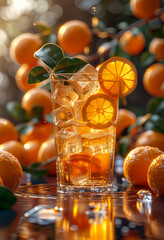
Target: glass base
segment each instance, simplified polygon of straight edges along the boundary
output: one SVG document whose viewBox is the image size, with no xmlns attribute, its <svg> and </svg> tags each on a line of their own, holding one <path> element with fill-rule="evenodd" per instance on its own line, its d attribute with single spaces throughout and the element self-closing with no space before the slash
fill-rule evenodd
<svg viewBox="0 0 164 240">
<path fill-rule="evenodd" d="M 108 194 L 113 192 L 113 188 L 112 184 L 111 186 L 106 185 L 108 186 L 77 186 L 67 185 L 63 185 L 59 184 L 57 187 L 57 192 L 62 193 L 106 193 Z"/>
</svg>

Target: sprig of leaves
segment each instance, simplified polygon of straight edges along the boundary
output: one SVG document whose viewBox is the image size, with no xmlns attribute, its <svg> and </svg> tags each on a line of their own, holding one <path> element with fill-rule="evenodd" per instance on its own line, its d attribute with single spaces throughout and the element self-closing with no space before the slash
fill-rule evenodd
<svg viewBox="0 0 164 240">
<path fill-rule="evenodd" d="M 3 210 L 8 209 L 12 206 L 13 206 L 17 199 L 13 193 L 7 188 L 3 186 L 0 186 L 0 210 Z"/>
</svg>

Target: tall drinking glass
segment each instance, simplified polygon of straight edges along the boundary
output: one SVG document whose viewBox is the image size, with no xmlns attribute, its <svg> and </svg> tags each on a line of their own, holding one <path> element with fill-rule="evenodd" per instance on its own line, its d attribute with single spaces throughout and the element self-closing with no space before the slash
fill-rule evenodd
<svg viewBox="0 0 164 240">
<path fill-rule="evenodd" d="M 51 73 L 51 85 L 53 108 L 54 134 L 56 151 L 57 179 L 57 186 L 58 192 L 107 192 L 112 190 L 113 182 L 113 171 L 115 147 L 118 104 L 118 90 L 114 96 L 104 92 L 102 85 L 105 86 L 105 82 L 110 83 L 110 76 L 106 75 L 104 81 L 95 68 L 88 64 L 82 69 L 75 73 Z"/>
</svg>

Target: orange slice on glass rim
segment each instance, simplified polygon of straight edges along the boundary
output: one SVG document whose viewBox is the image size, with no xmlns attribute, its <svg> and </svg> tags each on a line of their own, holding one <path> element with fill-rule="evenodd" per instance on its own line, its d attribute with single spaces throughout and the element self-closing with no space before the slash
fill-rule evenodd
<svg viewBox="0 0 164 240">
<path fill-rule="evenodd" d="M 103 94 L 94 94 L 87 99 L 82 108 L 82 115 L 83 121 L 85 121 L 90 128 L 97 129 L 104 129 L 110 126 L 116 120 L 117 112 L 117 103 L 107 95 Z"/>
<path fill-rule="evenodd" d="M 137 72 L 136 68 L 132 62 L 127 59 L 119 57 L 113 57 L 104 62 L 101 66 L 99 70 L 99 81 L 101 89 L 108 95 L 114 97 L 119 97 L 121 98 L 126 96 L 133 92 L 137 85 Z"/>
</svg>

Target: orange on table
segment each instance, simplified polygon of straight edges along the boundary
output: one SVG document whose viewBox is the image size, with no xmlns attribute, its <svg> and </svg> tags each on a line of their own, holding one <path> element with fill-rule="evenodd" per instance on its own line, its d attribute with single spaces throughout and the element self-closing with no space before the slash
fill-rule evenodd
<svg viewBox="0 0 164 240">
<path fill-rule="evenodd" d="M 72 21 L 68 21 L 65 23 L 60 27 L 57 35 L 58 43 L 64 51 L 68 53 L 69 54 L 78 54 L 84 52 L 84 48 L 88 46 L 90 43 L 92 39 L 92 35 L 91 31 L 89 27 L 85 22 L 78 20 L 70 20 Z"/>
<path fill-rule="evenodd" d="M 28 160 L 27 156 L 26 151 L 24 148 L 23 144 L 21 142 L 12 140 L 13 141 L 9 141 L 4 143 L 0 145 L 0 150 L 2 150 L 6 151 L 10 153 L 16 157 L 20 163 L 27 166 L 28 164 Z"/>
<path fill-rule="evenodd" d="M 144 19 L 148 20 L 154 17 L 155 12 L 159 7 L 160 9 L 161 0 L 130 0 L 130 6 L 131 10 L 135 17 L 136 16 L 138 18 Z"/>
<path fill-rule="evenodd" d="M 23 144 L 25 144 L 25 143 L 30 141 L 37 140 L 41 142 L 44 142 L 45 141 L 52 135 L 53 131 L 53 124 L 45 121 L 43 121 L 37 124 L 35 124 L 33 128 L 28 130 L 28 131 L 21 135 L 20 134 L 20 139 Z"/>
<path fill-rule="evenodd" d="M 43 142 L 39 150 L 38 155 L 38 160 L 41 164 L 41 162 L 45 162 L 50 159 L 55 157 L 56 156 L 55 145 L 54 138 L 51 138 L 47 140 L 48 141 Z M 56 175 L 56 159 L 55 161 L 51 163 L 46 165 L 45 168 L 49 170 L 48 171 L 47 174 L 50 175 Z"/>
<path fill-rule="evenodd" d="M 51 96 L 50 92 L 44 89 L 39 88 L 35 88 L 28 90 L 24 95 L 22 99 L 22 100 L 21 104 L 24 109 L 30 114 L 28 115 L 32 115 L 32 111 L 33 107 L 40 106 L 44 108 L 43 112 L 45 113 L 43 114 L 48 114 L 52 112 L 52 105 Z"/>
<path fill-rule="evenodd" d="M 18 134 L 16 129 L 13 123 L 8 120 L 4 118 L 0 118 L 0 144 L 1 144 L 8 141 L 13 140 L 18 140 Z"/>
<path fill-rule="evenodd" d="M 13 60 L 14 61 L 20 64 L 20 65 L 25 63 L 31 65 L 31 64 L 36 62 L 36 58 L 33 56 L 34 52 L 38 50 L 40 47 L 42 43 L 38 36 L 38 35 L 31 33 L 22 33 L 12 40 L 10 47 L 10 55 Z"/>
<path fill-rule="evenodd" d="M 137 119 L 135 114 L 131 111 L 127 109 L 118 109 L 118 117 L 117 124 L 116 133 L 117 137 L 121 135 L 124 129 L 135 123 L 136 123 Z"/>
<path fill-rule="evenodd" d="M 121 97 L 121 98 L 126 96 L 133 92 L 137 85 L 137 71 L 133 63 L 127 59 L 119 57 L 113 57 L 104 62 L 100 68 L 98 72 L 98 76 L 101 89 L 108 95 L 112 97 Z"/>
<path fill-rule="evenodd" d="M 162 154 L 153 160 L 153 161 L 150 165 L 148 170 L 147 177 L 148 184 L 149 186 L 155 194 L 164 196 L 164 154 Z"/>
<path fill-rule="evenodd" d="M 11 191 L 15 191 L 19 186 L 21 182 L 21 180 L 23 176 L 23 171 L 21 166 L 19 162 L 15 156 L 14 156 L 10 153 L 6 151 L 0 150 L 0 176 L 2 179 L 4 186 L 8 187 Z"/>
<path fill-rule="evenodd" d="M 149 45 L 149 51 L 150 53 L 155 55 L 155 59 L 158 60 L 164 60 L 164 38 L 153 38 Z"/>
<path fill-rule="evenodd" d="M 33 141 L 29 141 L 24 144 L 24 147 L 26 151 L 26 153 L 28 160 L 28 166 L 32 164 L 33 163 L 38 162 L 38 153 L 42 143 L 40 141 L 36 140 L 31 140 Z"/>
<path fill-rule="evenodd" d="M 146 70 L 143 77 L 143 85 L 146 91 L 151 95 L 155 97 L 164 97 L 164 64 L 160 63 L 157 63 L 153 64 L 149 67 Z"/>
<path fill-rule="evenodd" d="M 94 94 L 88 98 L 82 107 L 82 117 L 84 122 L 91 128 L 98 129 L 102 129 L 107 128 L 116 120 L 117 114 L 117 106 L 116 102 L 107 95 L 103 94 Z"/>
<path fill-rule="evenodd" d="M 28 77 L 29 71 L 36 65 L 34 64 L 35 65 L 22 64 L 18 70 L 17 71 L 15 77 L 16 83 L 18 87 L 21 91 L 28 91 L 30 89 L 34 88 L 38 86 L 38 84 L 28 84 Z"/>
<path fill-rule="evenodd" d="M 132 28 L 134 29 L 128 30 L 120 37 L 119 43 L 121 47 L 127 54 L 132 55 L 137 55 L 141 53 L 145 47 L 146 41 L 143 33 L 137 28 Z"/>
<path fill-rule="evenodd" d="M 137 147 L 130 151 L 126 157 L 125 158 L 123 168 L 124 175 L 127 180 L 133 185 L 139 185 L 146 186 L 148 185 L 147 180 L 147 172 L 150 165 L 153 160 L 157 157 L 163 153 L 163 152 L 156 148 L 148 146 L 140 146 L 142 147 Z"/>
<path fill-rule="evenodd" d="M 147 130 L 140 134 L 136 140 L 135 145 L 135 147 L 144 146 L 149 145 L 150 146 L 159 148 L 161 151 L 164 151 L 164 134 L 162 133 L 157 132 L 152 130 Z"/>
</svg>

